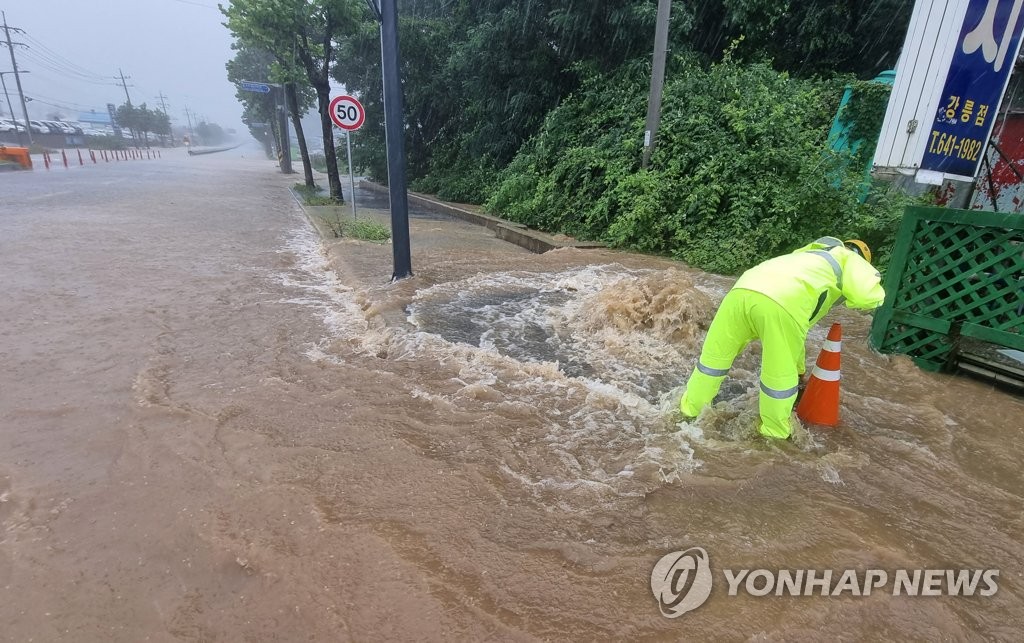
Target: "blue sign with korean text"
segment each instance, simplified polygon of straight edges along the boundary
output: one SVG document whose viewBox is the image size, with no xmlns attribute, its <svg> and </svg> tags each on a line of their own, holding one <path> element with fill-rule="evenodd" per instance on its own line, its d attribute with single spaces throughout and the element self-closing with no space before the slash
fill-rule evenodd
<svg viewBox="0 0 1024 643">
<path fill-rule="evenodd" d="M 959 36 L 934 120 L 931 124 L 921 168 L 972 179 L 977 175 L 998 110 L 1004 92 L 1018 55 L 1024 23 L 1024 0 L 970 0 Z"/>
<path fill-rule="evenodd" d="M 270 84 L 248 81 L 242 80 L 240 86 L 243 91 L 247 91 L 261 93 L 270 93 L 271 89 L 269 85 Z"/>
</svg>

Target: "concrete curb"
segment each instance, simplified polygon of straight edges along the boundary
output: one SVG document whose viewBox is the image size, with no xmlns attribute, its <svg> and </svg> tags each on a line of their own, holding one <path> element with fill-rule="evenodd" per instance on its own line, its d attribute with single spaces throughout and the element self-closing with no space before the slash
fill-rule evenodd
<svg viewBox="0 0 1024 643">
<path fill-rule="evenodd" d="M 505 220 L 482 212 L 477 207 L 445 202 L 430 196 L 408 191 L 409 199 L 433 210 L 493 230 L 497 238 L 514 244 L 539 254 L 555 249 L 570 247 L 584 249 L 605 248 L 605 244 L 598 242 L 564 240 L 540 231 L 532 230 L 521 224 Z M 388 187 L 363 179 L 359 182 L 361 187 L 384 193 L 388 193 Z"/>
<path fill-rule="evenodd" d="M 329 240 L 337 239 L 332 230 L 329 229 L 321 217 L 317 216 L 310 212 L 310 206 L 306 205 L 302 196 L 293 187 L 288 187 L 287 189 L 307 219 L 316 230 L 322 239 Z"/>
</svg>

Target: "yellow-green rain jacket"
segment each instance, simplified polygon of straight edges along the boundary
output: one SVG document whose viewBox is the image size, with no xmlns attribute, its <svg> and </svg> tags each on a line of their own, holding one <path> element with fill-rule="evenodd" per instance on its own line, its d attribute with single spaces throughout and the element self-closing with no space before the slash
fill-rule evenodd
<svg viewBox="0 0 1024 643">
<path fill-rule="evenodd" d="M 833 305 L 844 302 L 849 307 L 855 309 L 873 309 L 882 304 L 885 294 L 880 282 L 880 273 L 857 253 L 846 248 L 839 239 L 824 237 L 792 252 L 766 261 L 743 273 L 733 287 L 762 293 L 783 306 L 806 333 L 814 325 L 827 314 Z"/>
</svg>

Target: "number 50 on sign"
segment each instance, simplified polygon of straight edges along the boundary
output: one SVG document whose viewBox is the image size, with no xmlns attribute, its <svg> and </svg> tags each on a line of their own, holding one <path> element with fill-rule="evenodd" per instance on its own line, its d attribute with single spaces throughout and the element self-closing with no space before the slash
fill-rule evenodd
<svg viewBox="0 0 1024 643">
<path fill-rule="evenodd" d="M 340 128 L 347 131 L 354 131 L 359 129 L 363 124 L 365 120 L 365 111 L 362 105 L 355 97 L 344 95 L 333 98 L 330 104 L 329 110 L 332 121 Z"/>
</svg>

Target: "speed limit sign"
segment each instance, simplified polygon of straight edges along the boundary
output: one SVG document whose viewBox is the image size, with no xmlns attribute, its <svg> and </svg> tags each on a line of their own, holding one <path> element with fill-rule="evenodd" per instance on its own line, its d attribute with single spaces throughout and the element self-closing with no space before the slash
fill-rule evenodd
<svg viewBox="0 0 1024 643">
<path fill-rule="evenodd" d="M 357 99 L 351 96 L 345 95 L 333 98 L 329 107 L 330 115 L 334 123 L 340 128 L 347 131 L 354 131 L 359 129 L 363 124 L 365 120 L 365 112 L 363 107 Z"/>
</svg>

